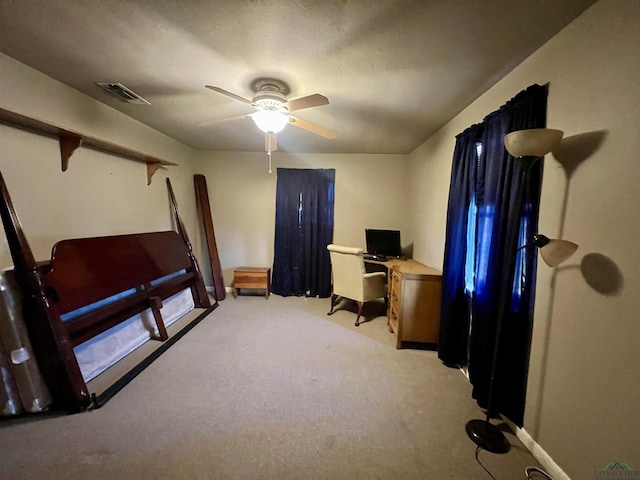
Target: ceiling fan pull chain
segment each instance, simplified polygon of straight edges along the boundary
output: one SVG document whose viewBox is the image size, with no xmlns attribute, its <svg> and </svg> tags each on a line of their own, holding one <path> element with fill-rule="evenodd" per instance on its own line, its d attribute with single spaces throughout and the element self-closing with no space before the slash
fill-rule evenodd
<svg viewBox="0 0 640 480">
<path fill-rule="evenodd" d="M 268 151 L 267 154 L 268 154 L 269 166 L 268 173 L 272 173 L 272 158 L 271 151 Z"/>
</svg>

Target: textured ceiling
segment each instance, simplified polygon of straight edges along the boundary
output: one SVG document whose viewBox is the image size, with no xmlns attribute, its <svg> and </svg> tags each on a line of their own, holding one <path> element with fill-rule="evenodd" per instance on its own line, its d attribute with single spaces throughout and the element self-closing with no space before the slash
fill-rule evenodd
<svg viewBox="0 0 640 480">
<path fill-rule="evenodd" d="M 278 135 L 279 151 L 335 153 L 409 153 L 586 9 L 594 0 L 235 0 L 207 1 L 165 0 L 0 0 L 0 51 L 196 149 L 227 151 L 264 151 L 264 138 L 249 118 L 207 127 L 197 126 L 204 121 L 253 112 L 251 107 L 203 87 L 208 83 L 251 99 L 250 83 L 258 77 L 274 77 L 286 82 L 291 90 L 289 100 L 318 92 L 328 97 L 331 104 L 295 112 L 298 117 L 337 131 L 337 137 L 331 140 L 290 125 Z M 133 105 L 122 102 L 97 86 L 95 82 L 120 82 L 149 101 L 152 105 Z"/>
</svg>

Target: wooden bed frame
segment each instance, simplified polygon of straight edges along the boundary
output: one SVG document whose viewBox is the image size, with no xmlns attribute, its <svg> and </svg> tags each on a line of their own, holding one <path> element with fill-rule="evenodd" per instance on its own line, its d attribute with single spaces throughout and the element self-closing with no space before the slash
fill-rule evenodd
<svg viewBox="0 0 640 480">
<path fill-rule="evenodd" d="M 133 368 L 100 398 L 90 393 L 81 373 L 73 348 L 119 324 L 127 319 L 148 309 L 152 311 L 159 335 L 151 338 L 165 343 L 168 347 L 182 335 L 175 335 L 169 339 L 161 314 L 162 301 L 187 288 L 191 290 L 196 308 L 206 309 L 200 316 L 184 327 L 185 333 L 219 304 L 211 305 L 185 229 L 180 218 L 169 179 L 167 183 L 172 208 L 178 232 L 170 231 L 65 240 L 55 243 L 50 261 L 36 263 L 14 209 L 3 178 L 0 173 L 0 211 L 13 261 L 17 280 L 25 295 L 23 313 L 39 365 L 53 398 L 54 407 L 74 412 L 101 405 L 167 348 L 154 354 Z"/>
</svg>

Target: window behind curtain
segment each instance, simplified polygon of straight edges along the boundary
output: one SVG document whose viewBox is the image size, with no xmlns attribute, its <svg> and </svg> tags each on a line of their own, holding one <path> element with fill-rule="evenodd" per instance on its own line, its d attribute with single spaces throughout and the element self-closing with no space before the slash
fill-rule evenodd
<svg viewBox="0 0 640 480">
<path fill-rule="evenodd" d="M 478 220 L 478 208 L 476 202 L 475 187 L 470 190 L 469 206 L 467 216 L 467 224 L 466 245 L 476 245 L 477 237 L 478 230 L 477 226 Z M 467 247 L 464 267 L 465 293 L 472 297 L 475 286 L 476 276 L 475 268 L 476 262 L 476 249 Z M 477 170 L 478 163 L 482 152 L 482 144 L 478 141 L 475 145 L 475 169 Z M 475 178 L 475 174 L 472 176 Z"/>
<path fill-rule="evenodd" d="M 497 352 L 492 413 L 504 413 L 518 426 L 522 427 L 527 378 L 535 292 L 536 249 L 517 249 L 529 241 L 536 232 L 542 176 L 542 159 L 532 167 L 521 186 L 523 167 L 519 161 L 509 156 L 504 147 L 504 135 L 515 130 L 545 127 L 548 86 L 533 85 L 518 94 L 498 110 L 486 116 L 481 124 L 473 125 L 457 136 L 453 159 L 447 218 L 445 253 L 443 268 L 442 303 L 438 356 L 446 365 L 467 367 L 473 388 L 472 394 L 483 408 L 487 405 L 494 356 Z M 497 318 L 505 318 L 500 334 L 500 350 L 496 350 Z M 521 192 L 524 203 L 521 212 L 514 209 Z"/>
</svg>

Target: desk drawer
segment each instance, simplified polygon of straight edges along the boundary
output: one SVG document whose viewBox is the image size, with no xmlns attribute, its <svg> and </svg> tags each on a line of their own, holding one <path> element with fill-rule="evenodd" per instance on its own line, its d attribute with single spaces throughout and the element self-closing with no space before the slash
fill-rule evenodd
<svg viewBox="0 0 640 480">
<path fill-rule="evenodd" d="M 397 335 L 398 333 L 399 323 L 399 319 L 398 314 L 396 309 L 392 306 L 389 311 L 389 330 Z"/>
<path fill-rule="evenodd" d="M 401 277 L 398 273 L 393 271 L 391 274 L 391 278 L 389 295 L 390 297 L 389 299 L 392 305 L 396 304 L 396 311 L 399 304 L 402 292 L 401 293 L 402 287 Z"/>
</svg>

